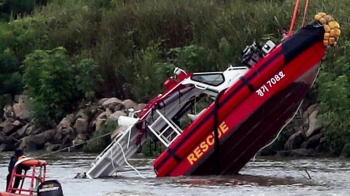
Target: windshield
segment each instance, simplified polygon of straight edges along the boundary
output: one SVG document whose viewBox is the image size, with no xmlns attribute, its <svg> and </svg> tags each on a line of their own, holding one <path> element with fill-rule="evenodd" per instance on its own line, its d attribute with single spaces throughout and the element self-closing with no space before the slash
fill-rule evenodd
<svg viewBox="0 0 350 196">
<path fill-rule="evenodd" d="M 194 81 L 200 82 L 206 84 L 214 86 L 218 86 L 224 82 L 224 77 L 222 73 L 201 73 L 199 74 L 195 74 L 190 78 Z"/>
</svg>

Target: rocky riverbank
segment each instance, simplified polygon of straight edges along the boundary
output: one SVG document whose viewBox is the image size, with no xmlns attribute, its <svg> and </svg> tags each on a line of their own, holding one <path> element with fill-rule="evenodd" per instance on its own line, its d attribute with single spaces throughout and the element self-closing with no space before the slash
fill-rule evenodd
<svg viewBox="0 0 350 196">
<path fill-rule="evenodd" d="M 265 155 L 272 156 L 270 155 L 280 156 L 303 157 L 310 157 L 319 156 L 323 154 L 326 150 L 325 146 L 325 142 L 324 135 L 322 131 L 322 124 L 318 118 L 319 110 L 317 104 L 313 104 L 305 109 L 305 111 L 299 110 L 298 112 L 290 124 L 289 123 L 283 131 L 287 137 L 283 143 L 282 147 L 276 148 L 273 144 L 269 146 L 262 150 L 261 155 Z"/>
<path fill-rule="evenodd" d="M 29 119 L 30 115 L 26 101 L 26 97 L 22 95 L 16 98 L 14 104 L 5 106 L 2 119 L 0 123 L 0 151 L 6 151 L 13 150 L 17 148 L 23 148 L 27 151 L 34 151 L 44 149 L 48 151 L 56 151 L 69 146 L 85 143 L 101 130 L 108 120 L 117 122 L 119 116 L 128 116 L 131 108 L 136 111 L 144 108 L 145 104 L 141 103 L 137 103 L 129 99 L 124 100 L 120 100 L 116 98 L 105 98 L 100 100 L 95 104 L 88 105 L 84 108 L 63 118 L 55 129 L 45 130 L 35 127 Z M 286 138 L 279 139 L 283 145 L 276 148 L 276 145 L 272 145 L 262 150 L 260 155 L 291 156 L 318 156 L 324 152 L 324 142 L 321 123 L 317 118 L 319 111 L 317 105 L 311 105 L 303 111 L 299 111 L 293 121 L 283 131 Z M 115 137 L 118 131 L 126 127 L 117 127 L 111 135 L 111 138 Z"/>
<path fill-rule="evenodd" d="M 106 98 L 99 100 L 97 104 L 88 105 L 84 108 L 63 118 L 59 124 L 55 128 L 47 130 L 37 127 L 29 120 L 30 114 L 25 96 L 21 95 L 13 105 L 6 105 L 4 108 L 3 117 L 0 123 L 0 151 L 10 151 L 20 147 L 28 151 L 34 151 L 44 149 L 48 151 L 56 151 L 73 145 L 84 144 L 103 128 L 107 121 L 108 120 L 116 122 L 120 116 L 127 116 L 131 108 L 136 111 L 142 109 L 146 105 L 141 103 L 139 104 L 129 99 L 124 100 L 122 101 L 116 98 Z M 122 127 L 118 127 L 111 135 L 111 138 L 115 137 L 116 135 Z"/>
</svg>

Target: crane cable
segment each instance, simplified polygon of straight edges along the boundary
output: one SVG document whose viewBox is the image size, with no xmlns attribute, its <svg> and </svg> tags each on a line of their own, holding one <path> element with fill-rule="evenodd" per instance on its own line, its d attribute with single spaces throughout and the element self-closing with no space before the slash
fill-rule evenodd
<svg viewBox="0 0 350 196">
<path fill-rule="evenodd" d="M 304 28 L 305 24 L 307 15 L 310 2 L 310 0 L 306 0 L 304 11 L 303 22 L 302 20 L 302 25 Z"/>
<path fill-rule="evenodd" d="M 292 19 L 289 31 L 288 30 L 287 38 L 291 36 L 297 20 L 299 8 L 300 6 L 300 0 L 296 0 L 296 4 L 295 5 Z M 302 25 L 303 27 L 305 24 L 306 18 L 310 2 L 310 0 L 306 0 L 306 2 L 304 10 Z"/>
</svg>

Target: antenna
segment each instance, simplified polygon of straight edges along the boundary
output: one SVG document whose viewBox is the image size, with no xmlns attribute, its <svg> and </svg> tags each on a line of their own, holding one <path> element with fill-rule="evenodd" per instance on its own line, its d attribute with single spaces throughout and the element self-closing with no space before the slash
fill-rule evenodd
<svg viewBox="0 0 350 196">
<path fill-rule="evenodd" d="M 274 18 L 276 22 L 279 27 L 279 32 L 282 34 L 283 40 L 287 34 L 287 31 L 285 30 L 276 16 L 274 16 Z"/>
</svg>

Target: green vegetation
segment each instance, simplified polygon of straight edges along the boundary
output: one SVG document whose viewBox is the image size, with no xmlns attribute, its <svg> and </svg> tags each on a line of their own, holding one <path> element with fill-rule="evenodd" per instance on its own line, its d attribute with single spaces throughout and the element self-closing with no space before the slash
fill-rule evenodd
<svg viewBox="0 0 350 196">
<path fill-rule="evenodd" d="M 277 17 L 283 29 L 288 29 L 295 1 L 291 0 L 278 1 L 266 0 L 255 1 L 251 0 L 100 0 L 93 1 L 83 0 L 32 0 L 28 1 L 2 0 L 0 4 L 1 15 L 0 32 L 0 94 L 9 94 L 13 96 L 24 92 L 30 96 L 33 117 L 38 124 L 45 127 L 53 127 L 61 117 L 75 109 L 81 101 L 92 101 L 101 97 L 115 96 L 122 99 L 129 98 L 140 101 L 147 101 L 161 91 L 163 82 L 176 65 L 188 71 L 209 71 L 226 69 L 228 63 L 237 63 L 242 49 L 254 40 L 261 41 L 267 37 L 278 40 L 282 37 L 278 32 L 281 28 L 274 18 Z M 349 38 L 348 9 L 350 1 L 340 0 L 319 0 L 311 2 L 308 18 L 310 20 L 319 11 L 330 13 L 341 23 L 343 31 L 339 48 L 328 51 L 320 76 L 314 91 L 321 104 L 322 115 L 329 152 L 336 155 L 340 154 L 345 145 L 350 139 L 349 109 L 350 65 L 346 50 L 350 43 L 345 41 Z"/>
<path fill-rule="evenodd" d="M 83 151 L 86 152 L 99 153 L 105 149 L 111 142 L 110 134 L 117 128 L 118 124 L 115 120 L 109 119 L 107 119 L 105 123 L 101 128 L 101 129 L 93 134 L 92 139 L 88 141 L 86 145 L 83 147 Z"/>
<path fill-rule="evenodd" d="M 61 47 L 59 47 L 52 50 L 45 51 L 41 50 L 36 50 L 25 57 L 23 68 L 24 72 L 23 79 L 27 93 L 32 98 L 30 101 L 33 112 L 34 123 L 35 122 L 42 127 L 47 128 L 52 127 L 68 113 L 74 111 L 76 103 L 74 101 L 84 98 L 88 100 L 92 99 L 94 95 L 96 87 L 94 86 L 95 82 L 100 82 L 100 77 L 98 74 L 94 73 L 97 65 L 92 59 L 83 59 L 75 65 L 70 62 L 65 49 Z"/>
</svg>

